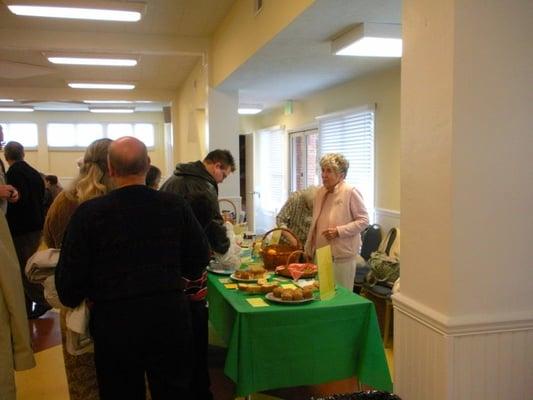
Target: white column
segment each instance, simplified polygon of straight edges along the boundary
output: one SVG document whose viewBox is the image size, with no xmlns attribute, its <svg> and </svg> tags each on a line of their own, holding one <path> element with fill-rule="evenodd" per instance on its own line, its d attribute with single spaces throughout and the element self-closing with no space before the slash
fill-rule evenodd
<svg viewBox="0 0 533 400">
<path fill-rule="evenodd" d="M 401 292 L 394 296 L 395 314 L 395 391 L 403 400 L 442 399 L 456 400 L 497 399 L 527 399 L 533 392 L 533 260 L 532 256 L 533 198 L 532 67 L 532 6 L 528 0 L 472 0 L 467 2 L 408 0 L 403 3 L 402 118 L 401 210 L 402 214 L 402 273 Z"/>
<path fill-rule="evenodd" d="M 236 167 L 236 171 L 225 180 L 223 184 L 219 185 L 219 193 L 220 197 L 240 197 L 239 180 L 239 135 L 238 137 L 239 124 L 237 108 L 238 108 L 238 94 L 234 92 L 232 93 L 224 92 L 210 87 L 208 90 L 208 105 L 207 116 L 208 126 L 207 130 L 208 134 L 208 151 L 216 149 L 226 149 L 230 151 L 235 159 Z"/>
</svg>

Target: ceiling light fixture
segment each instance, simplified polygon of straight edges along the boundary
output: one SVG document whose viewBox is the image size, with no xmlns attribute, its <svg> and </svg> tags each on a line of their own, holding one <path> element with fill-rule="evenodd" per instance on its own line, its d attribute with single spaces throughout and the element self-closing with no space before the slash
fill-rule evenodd
<svg viewBox="0 0 533 400">
<path fill-rule="evenodd" d="M 108 83 L 74 82 L 69 82 L 68 85 L 69 87 L 77 89 L 99 89 L 122 90 L 131 90 L 135 88 L 135 84 L 117 83 Z"/>
<path fill-rule="evenodd" d="M 12 99 L 7 99 L 7 98 L 5 99 L 1 99 L 0 97 L 0 102 L 14 102 L 14 100 Z"/>
<path fill-rule="evenodd" d="M 31 16 L 57 18 L 97 20 L 127 22 L 136 22 L 140 20 L 145 7 L 145 3 L 109 1 L 100 0 L 80 1 L 74 6 L 69 1 L 45 0 L 4 0 L 8 8 L 12 13 L 22 16 Z"/>
<path fill-rule="evenodd" d="M 133 103 L 133 101 L 125 100 L 83 100 L 84 103 L 89 104 L 129 104 Z"/>
<path fill-rule="evenodd" d="M 397 24 L 362 23 L 333 40 L 331 46 L 333 53 L 337 55 L 380 57 L 402 57 L 401 25 Z"/>
<path fill-rule="evenodd" d="M 23 106 L 25 107 L 7 106 L 0 106 L 0 112 L 32 112 L 34 111 L 33 107 Z"/>
<path fill-rule="evenodd" d="M 128 58 L 119 58 L 86 56 L 82 56 L 76 57 L 77 56 L 57 55 L 46 55 L 48 61 L 55 64 L 76 65 L 106 66 L 114 66 L 131 67 L 137 65 L 138 61 L 136 59 Z"/>
<path fill-rule="evenodd" d="M 89 107 L 89 111 L 93 113 L 134 113 L 134 108 L 114 108 L 94 107 Z"/>
<path fill-rule="evenodd" d="M 263 106 L 256 104 L 240 104 L 238 108 L 238 114 L 243 115 L 253 115 L 259 113 L 263 110 Z"/>
</svg>

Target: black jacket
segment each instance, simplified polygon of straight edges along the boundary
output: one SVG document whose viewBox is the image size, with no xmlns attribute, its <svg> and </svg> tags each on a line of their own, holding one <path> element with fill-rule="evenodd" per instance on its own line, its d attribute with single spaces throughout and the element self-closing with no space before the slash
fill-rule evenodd
<svg viewBox="0 0 533 400">
<path fill-rule="evenodd" d="M 6 173 L 6 182 L 16 188 L 19 193 L 20 199 L 15 203 L 8 203 L 6 218 L 8 222 L 11 233 L 14 237 L 28 233 L 42 230 L 44 222 L 44 195 L 45 189 L 44 182 L 38 171 L 33 168 L 24 161 L 17 161 L 11 165 Z"/>
<path fill-rule="evenodd" d="M 160 190 L 162 191 L 180 194 L 187 200 L 192 207 L 196 217 L 205 230 L 212 250 L 223 255 L 229 249 L 230 243 L 226 233 L 218 202 L 218 186 L 216 181 L 207 170 L 201 161 L 177 164 L 174 174 L 163 184 Z"/>
<path fill-rule="evenodd" d="M 80 205 L 72 217 L 64 238 L 59 261 L 55 271 L 56 288 L 61 302 L 67 306 L 75 307 L 85 298 L 98 302 L 137 298 L 182 289 L 181 276 L 192 280 L 200 277 L 209 261 L 209 249 L 207 238 L 188 205 L 181 196 L 156 191 L 145 186 L 135 185 L 117 189 L 104 196 L 87 201 Z"/>
</svg>

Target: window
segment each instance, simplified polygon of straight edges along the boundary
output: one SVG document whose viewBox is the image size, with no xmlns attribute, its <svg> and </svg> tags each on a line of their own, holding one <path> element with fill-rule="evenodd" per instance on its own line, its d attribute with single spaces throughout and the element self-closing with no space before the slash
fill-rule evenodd
<svg viewBox="0 0 533 400">
<path fill-rule="evenodd" d="M 38 135 L 37 124 L 33 123 L 1 123 L 4 134 L 4 140 L 6 143 L 10 141 L 14 141 L 18 142 L 23 145 L 25 149 L 37 148 L 38 144 Z"/>
<path fill-rule="evenodd" d="M 92 123 L 81 123 L 77 124 L 61 123 L 51 123 L 47 125 L 47 141 L 49 147 L 60 148 L 85 148 L 94 141 L 105 137 L 116 139 L 123 136 L 133 136 L 144 142 L 146 146 L 150 148 L 154 146 L 155 140 L 154 125 L 147 123 L 138 123 L 134 124 L 126 123 L 112 123 L 108 124 Z"/>
<path fill-rule="evenodd" d="M 103 128 L 101 124 L 77 124 L 76 126 L 77 134 L 78 146 L 85 147 L 89 146 L 95 140 L 103 138 Z"/>
<path fill-rule="evenodd" d="M 278 126 L 262 130 L 254 133 L 254 192 L 257 194 L 254 197 L 254 229 L 256 233 L 263 233 L 272 228 L 275 224 L 275 217 L 287 198 L 287 190 L 288 186 L 287 177 L 287 136 L 283 127 Z"/>
<path fill-rule="evenodd" d="M 113 140 L 123 136 L 131 136 L 135 137 L 140 140 L 148 147 L 154 147 L 155 143 L 154 134 L 154 125 L 146 123 L 127 124 L 119 123 L 114 123 L 112 124 L 108 124 L 107 131 L 107 136 Z"/>
<path fill-rule="evenodd" d="M 290 181 L 290 188 L 291 192 L 303 189 L 309 186 L 319 184 L 319 178 L 317 166 L 317 151 L 318 129 L 315 128 L 306 130 L 291 132 L 290 135 L 291 172 Z"/>
<path fill-rule="evenodd" d="M 119 137 L 128 136 L 133 136 L 133 127 L 131 124 L 123 123 L 112 123 L 114 124 L 109 124 L 107 128 L 107 135 L 110 139 L 115 140 L 119 138 Z"/>
<path fill-rule="evenodd" d="M 374 208 L 374 106 L 368 106 L 359 109 L 326 115 L 318 118 L 319 122 L 319 156 L 329 153 L 342 153 L 350 163 L 346 181 L 356 187 L 363 197 L 370 216 Z"/>
<path fill-rule="evenodd" d="M 101 124 L 74 124 L 52 123 L 47 125 L 47 139 L 49 147 L 86 147 L 95 140 L 99 139 L 104 137 L 103 132 L 103 128 Z"/>
</svg>

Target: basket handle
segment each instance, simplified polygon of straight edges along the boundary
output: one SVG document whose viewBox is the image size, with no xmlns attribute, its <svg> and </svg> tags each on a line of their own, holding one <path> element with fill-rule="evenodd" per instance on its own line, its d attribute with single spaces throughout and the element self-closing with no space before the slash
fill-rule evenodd
<svg viewBox="0 0 533 400">
<path fill-rule="evenodd" d="M 296 240 L 297 246 L 299 249 L 302 248 L 301 242 L 300 241 L 296 235 L 290 230 L 286 228 L 276 227 L 278 228 L 274 228 L 268 231 L 264 234 L 262 239 L 261 248 L 263 248 L 265 247 L 266 239 L 267 236 L 274 231 L 279 230 L 287 232 Z"/>
<path fill-rule="evenodd" d="M 229 203 L 233 208 L 233 210 L 235 217 L 235 224 L 238 217 L 237 214 L 237 209 L 236 205 L 232 201 L 228 199 L 222 198 L 223 199 L 218 199 L 219 206 L 221 204 L 219 203 L 225 202 Z M 222 215 L 222 210 L 221 213 Z"/>
<path fill-rule="evenodd" d="M 288 268 L 290 264 L 291 258 L 296 254 L 303 254 L 306 261 L 306 262 L 310 262 L 311 260 L 310 256 L 305 253 L 305 252 L 301 250 L 297 250 L 293 252 L 288 256 L 287 261 L 286 267 Z"/>
</svg>

